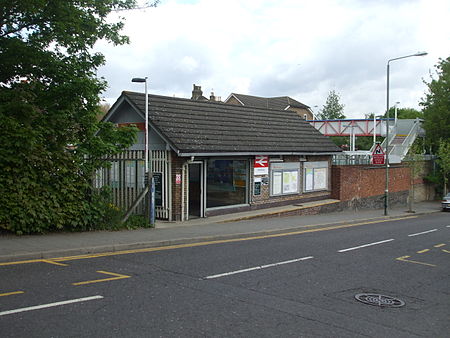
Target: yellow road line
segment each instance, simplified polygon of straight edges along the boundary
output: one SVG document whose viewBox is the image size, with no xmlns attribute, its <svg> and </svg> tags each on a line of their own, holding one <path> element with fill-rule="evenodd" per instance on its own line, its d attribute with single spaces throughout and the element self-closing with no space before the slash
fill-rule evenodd
<svg viewBox="0 0 450 338">
<path fill-rule="evenodd" d="M 434 245 L 435 248 L 437 248 L 445 246 L 446 244 L 441 243 L 441 244 Z"/>
<path fill-rule="evenodd" d="M 103 274 L 115 276 L 110 278 L 100 279 L 88 281 L 73 283 L 71 284 L 75 286 L 81 285 L 85 285 L 88 284 L 104 282 L 109 281 L 118 280 L 127 278 L 131 278 L 131 276 L 124 275 L 110 272 L 102 271 L 95 271 L 102 274 Z"/>
<path fill-rule="evenodd" d="M 2 293 L 1 292 L 0 297 L 13 295 L 22 294 L 25 292 L 23 291 L 14 291 L 16 292 Z"/>
<path fill-rule="evenodd" d="M 450 253 L 450 251 L 443 249 L 442 250 L 443 252 Z"/>
<path fill-rule="evenodd" d="M 419 254 L 424 253 L 430 251 L 430 249 L 426 249 L 422 250 L 416 252 Z"/>
<path fill-rule="evenodd" d="M 62 266 L 68 266 L 68 264 L 67 264 L 56 262 L 52 260 L 42 260 L 42 262 L 55 265 Z"/>
<path fill-rule="evenodd" d="M 412 263 L 417 264 L 428 266 L 435 267 L 437 266 L 432 264 L 421 262 L 416 261 L 412 260 L 405 259 L 411 257 L 409 256 L 403 256 L 401 257 L 396 258 L 396 260 Z"/>
<path fill-rule="evenodd" d="M 208 241 L 184 244 L 138 249 L 123 250 L 119 251 L 91 254 L 70 256 L 53 258 L 50 260 L 53 262 L 63 262 L 67 261 L 105 257 L 129 254 L 142 253 L 170 250 L 203 246 L 218 244 L 222 244 L 255 240 L 282 237 L 310 233 L 333 230 L 348 228 L 364 225 L 394 221 L 416 218 L 419 216 L 409 216 L 383 220 L 369 221 L 357 223 L 332 226 L 322 228 L 301 230 L 277 234 L 253 236 L 241 238 Z M 46 260 L 40 259 L 33 260 L 29 260 L 12 262 L 0 263 L 0 266 L 6 266 L 11 265 L 43 262 Z"/>
<path fill-rule="evenodd" d="M 31 260 L 15 261 L 10 262 L 6 262 L 0 263 L 0 266 L 19 265 L 20 264 L 40 263 L 44 262 L 43 261 L 43 259 L 35 259 Z"/>
</svg>

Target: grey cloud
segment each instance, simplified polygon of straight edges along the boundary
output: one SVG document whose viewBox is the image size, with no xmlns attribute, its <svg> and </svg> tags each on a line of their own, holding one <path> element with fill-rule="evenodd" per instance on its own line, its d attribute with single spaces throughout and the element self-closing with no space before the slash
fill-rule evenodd
<svg viewBox="0 0 450 338">
<path fill-rule="evenodd" d="M 109 98 L 117 98 L 122 90 L 140 90 L 130 83 L 132 77 L 149 77 L 149 92 L 167 95 L 175 94 L 180 92 L 189 92 L 193 83 L 200 82 L 212 75 L 213 71 L 208 51 L 206 47 L 192 41 L 177 39 L 155 46 L 139 59 L 125 63 L 119 59 L 115 61 L 110 61 L 100 70 L 99 75 L 104 75 L 110 87 L 103 96 Z"/>
</svg>

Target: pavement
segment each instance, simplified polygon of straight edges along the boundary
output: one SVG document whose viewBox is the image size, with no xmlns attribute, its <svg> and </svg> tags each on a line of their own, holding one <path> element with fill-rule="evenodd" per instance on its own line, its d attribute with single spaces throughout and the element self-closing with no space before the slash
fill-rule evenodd
<svg viewBox="0 0 450 338">
<path fill-rule="evenodd" d="M 414 213 L 408 212 L 406 206 L 395 207 L 389 210 L 389 216 L 384 216 L 383 209 L 349 210 L 312 215 L 288 216 L 301 209 L 315 208 L 322 205 L 338 203 L 337 199 L 321 201 L 260 210 L 237 213 L 226 215 L 195 219 L 183 222 L 172 222 L 158 221 L 155 228 L 145 229 L 113 231 L 97 231 L 77 233 L 55 233 L 40 235 L 31 235 L 19 236 L 8 234 L 0 234 L 0 262 L 51 258 L 67 256 L 145 248 L 210 241 L 280 233 L 312 228 L 329 227 L 333 225 L 383 220 L 392 218 L 440 212 L 440 201 L 428 201 L 414 203 Z"/>
</svg>

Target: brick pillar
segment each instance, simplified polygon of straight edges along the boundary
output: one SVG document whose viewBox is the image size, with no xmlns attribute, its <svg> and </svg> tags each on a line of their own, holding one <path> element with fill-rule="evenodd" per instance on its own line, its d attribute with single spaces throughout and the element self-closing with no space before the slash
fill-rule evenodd
<svg viewBox="0 0 450 338">
<path fill-rule="evenodd" d="M 173 220 L 177 221 L 181 221 L 182 213 L 182 184 L 185 184 L 182 170 L 185 159 L 179 157 L 174 153 L 172 153 L 172 170 L 171 174 L 172 190 L 172 214 Z M 177 176 L 181 178 L 181 184 L 177 184 Z M 186 198 L 183 200 L 186 201 Z M 186 194 L 186 188 L 185 191 Z"/>
</svg>

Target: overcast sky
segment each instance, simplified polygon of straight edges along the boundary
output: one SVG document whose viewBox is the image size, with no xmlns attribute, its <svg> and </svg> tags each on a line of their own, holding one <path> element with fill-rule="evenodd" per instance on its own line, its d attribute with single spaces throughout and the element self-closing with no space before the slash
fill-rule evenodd
<svg viewBox="0 0 450 338">
<path fill-rule="evenodd" d="M 417 109 L 426 89 L 423 80 L 428 80 L 438 60 L 450 56 L 450 1 L 446 0 L 210 0 L 161 0 L 159 7 L 119 13 L 127 19 L 123 33 L 130 37 L 131 45 L 116 46 L 99 43 L 95 48 L 105 55 L 107 64 L 98 71 L 110 84 L 103 97 L 112 104 L 123 90 L 144 91 L 143 84 L 131 83 L 131 77 L 149 77 L 149 93 L 190 98 L 193 84 L 201 85 L 205 97 L 209 97 L 211 90 L 224 101 L 232 92 L 266 97 L 289 96 L 310 106 L 315 112 L 323 107 L 329 91 L 334 90 L 340 95 L 346 117 L 363 118 L 366 113 L 382 114 L 386 106 L 386 64 L 389 59 L 425 51 L 429 55 L 390 62 L 390 103 L 400 102 L 399 107 L 412 107 Z"/>
</svg>

